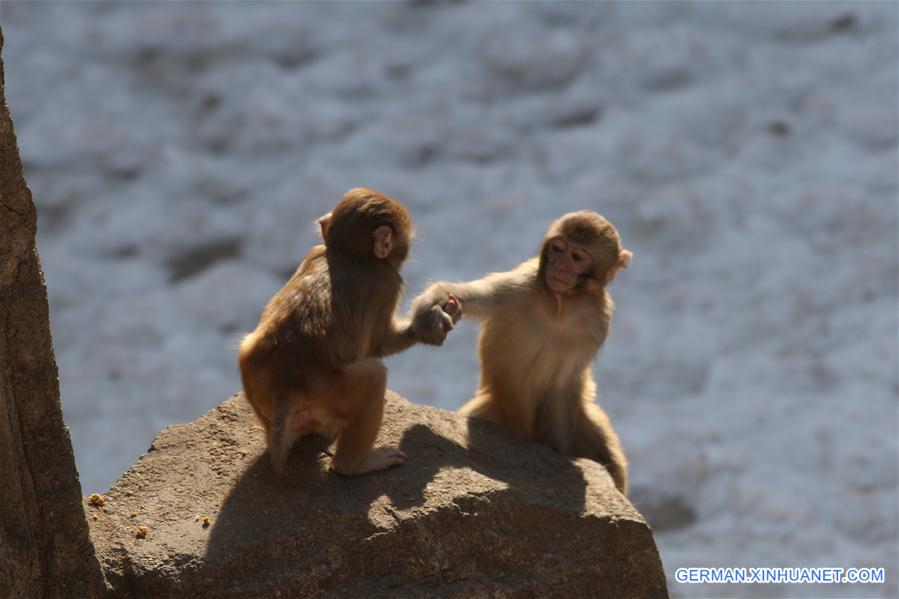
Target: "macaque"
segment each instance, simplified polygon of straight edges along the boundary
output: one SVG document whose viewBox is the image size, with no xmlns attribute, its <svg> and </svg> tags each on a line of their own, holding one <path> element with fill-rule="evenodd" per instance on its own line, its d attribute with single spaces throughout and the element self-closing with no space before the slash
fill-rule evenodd
<svg viewBox="0 0 899 599">
<path fill-rule="evenodd" d="M 605 465 L 621 494 L 627 492 L 627 463 L 618 439 L 605 412 L 595 403 L 596 389 L 590 365 L 608 335 L 614 306 L 606 287 L 621 269 L 627 266 L 633 254 L 621 246 L 618 232 L 608 220 L 593 211 L 568 213 L 550 225 L 539 254 L 510 271 L 491 274 L 481 279 L 463 283 L 434 282 L 413 302 L 413 310 L 425 313 L 451 302 L 481 322 L 478 350 L 481 369 L 477 395 L 459 410 L 469 416 L 501 423 L 525 439 L 548 445 L 560 453 L 589 458 Z"/>
<path fill-rule="evenodd" d="M 346 193 L 332 212 L 318 219 L 323 242 L 309 252 L 287 283 L 269 302 L 256 329 L 242 340 L 239 347 L 239 365 L 245 394 L 265 430 L 268 449 L 276 474 L 283 476 L 289 452 L 296 441 L 311 433 L 337 441 L 331 468 L 342 475 L 356 475 L 384 469 L 404 463 L 405 455 L 395 447 L 373 447 L 383 414 L 387 372 L 380 358 L 406 349 L 418 342 L 440 346 L 460 314 L 455 298 L 418 311 L 413 322 L 398 322 L 394 315 L 404 285 L 399 270 L 408 253 L 413 235 L 413 222 L 407 209 L 399 202 L 373 190 L 357 188 Z"/>
</svg>

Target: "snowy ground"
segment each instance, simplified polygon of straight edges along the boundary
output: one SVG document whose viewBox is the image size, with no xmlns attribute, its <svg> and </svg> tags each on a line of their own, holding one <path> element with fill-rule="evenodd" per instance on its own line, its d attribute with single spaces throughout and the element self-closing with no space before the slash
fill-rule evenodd
<svg viewBox="0 0 899 599">
<path fill-rule="evenodd" d="M 196 418 L 238 389 L 234 345 L 315 239 L 312 222 L 352 186 L 371 186 L 405 201 L 419 224 L 414 256 L 405 269 L 409 298 L 432 278 L 466 279 L 512 266 L 535 251 L 547 222 L 567 210 L 591 207 L 613 220 L 636 259 L 612 287 L 619 308 L 612 334 L 596 366 L 602 396 L 632 462 L 633 496 L 653 524 L 674 596 L 896 596 L 897 590 L 897 100 L 897 9 L 895 3 L 631 3 L 304 3 L 4 3 L 0 7 L 8 98 L 40 220 L 39 248 L 48 284 L 64 407 L 85 492 L 102 491 L 140 455 L 161 427 Z M 418 348 L 390 360 L 390 386 L 411 400 L 454 409 L 471 395 L 476 379 L 475 326 L 461 325 L 442 349 Z M 685 565 L 887 567 L 886 586 L 689 586 L 673 582 L 674 569 Z"/>
</svg>

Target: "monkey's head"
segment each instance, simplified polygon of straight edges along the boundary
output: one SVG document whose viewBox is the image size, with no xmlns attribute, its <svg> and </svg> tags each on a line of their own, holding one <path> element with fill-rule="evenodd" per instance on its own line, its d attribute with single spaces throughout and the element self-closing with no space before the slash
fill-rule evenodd
<svg viewBox="0 0 899 599">
<path fill-rule="evenodd" d="M 551 224 L 544 238 L 540 257 L 538 277 L 551 292 L 558 294 L 568 294 L 599 289 L 612 281 L 620 268 L 626 267 L 632 257 L 632 252 L 622 248 L 617 230 L 607 219 L 592 211 L 584 210 L 566 214 Z"/>
<path fill-rule="evenodd" d="M 386 195 L 370 189 L 354 188 L 345 194 L 333 211 L 323 216 L 318 220 L 325 245 L 329 250 L 335 250 L 358 259 L 370 259 L 386 260 L 398 269 L 407 256 L 414 231 L 411 215 L 402 204 Z"/>
</svg>

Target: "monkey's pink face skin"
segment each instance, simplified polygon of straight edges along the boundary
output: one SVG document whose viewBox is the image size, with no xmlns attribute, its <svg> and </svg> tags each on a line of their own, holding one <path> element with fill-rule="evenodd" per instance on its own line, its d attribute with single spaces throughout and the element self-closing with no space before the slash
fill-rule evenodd
<svg viewBox="0 0 899 599">
<path fill-rule="evenodd" d="M 566 293 L 576 286 L 579 276 L 590 269 L 593 262 L 593 258 L 584 246 L 570 240 L 566 237 L 560 236 L 548 240 L 547 259 L 547 265 L 545 273 L 546 282 L 551 291 L 555 293 Z"/>
</svg>

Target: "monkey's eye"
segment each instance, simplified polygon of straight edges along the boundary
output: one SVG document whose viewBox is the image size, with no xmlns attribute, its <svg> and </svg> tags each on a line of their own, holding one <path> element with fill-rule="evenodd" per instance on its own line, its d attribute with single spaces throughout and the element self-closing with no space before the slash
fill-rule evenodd
<svg viewBox="0 0 899 599">
<path fill-rule="evenodd" d="M 579 250 L 575 250 L 572 254 L 572 258 L 574 262 L 579 263 L 588 263 L 590 260 L 590 256 L 586 253 Z"/>
<path fill-rule="evenodd" d="M 564 252 L 566 248 L 565 244 L 560 241 L 553 241 L 550 245 L 550 249 L 555 253 L 559 253 Z"/>
</svg>

